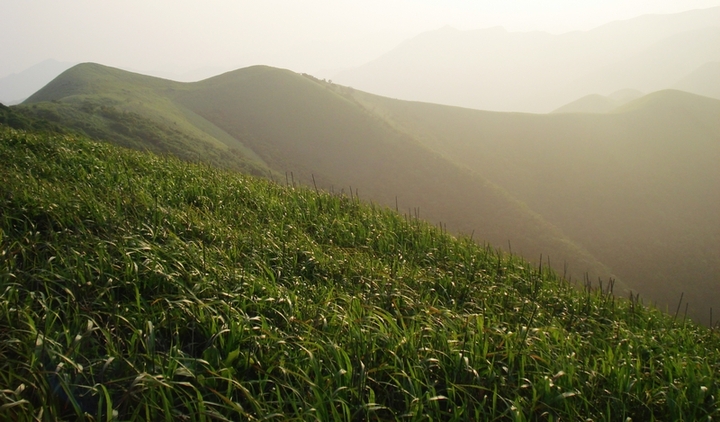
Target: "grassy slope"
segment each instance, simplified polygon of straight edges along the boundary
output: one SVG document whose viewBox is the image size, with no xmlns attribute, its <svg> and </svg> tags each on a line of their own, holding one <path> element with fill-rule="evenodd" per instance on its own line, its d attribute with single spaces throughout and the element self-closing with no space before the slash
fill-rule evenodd
<svg viewBox="0 0 720 422">
<path fill-rule="evenodd" d="M 719 308 L 720 298 L 717 288 L 717 275 L 720 271 L 720 220 L 716 211 L 720 206 L 720 171 L 716 163 L 720 160 L 720 102 L 677 91 L 663 91 L 636 100 L 607 115 L 578 114 L 534 115 L 515 113 L 497 113 L 397 101 L 356 92 L 359 100 L 399 128 L 455 161 L 476 169 L 486 178 L 504 188 L 604 263 L 643 296 L 674 309 L 683 291 L 695 318 L 707 321 L 710 307 Z"/>
<path fill-rule="evenodd" d="M 181 84 L 149 78 L 94 64 L 83 64 L 69 71 L 63 76 L 74 84 L 68 88 L 61 77 L 30 98 L 25 107 L 58 107 L 52 100 L 77 111 L 76 99 L 89 95 L 94 102 L 114 101 L 122 97 L 124 102 L 158 110 L 168 109 L 166 119 L 178 110 L 186 110 L 204 122 L 210 122 L 219 131 L 243 142 L 254 158 L 279 174 L 291 171 L 294 178 L 310 186 L 313 175 L 320 188 L 341 190 L 358 189 L 362 197 L 415 214 L 435 223 L 441 222 L 454 232 L 474 233 L 477 239 L 497 245 L 512 245 L 513 249 L 535 259 L 542 254 L 551 255 L 557 263 L 570 262 L 572 274 L 579 279 L 586 272 L 605 278 L 613 275 L 610 270 L 521 203 L 471 170 L 457 165 L 430 151 L 410 136 L 399 132 L 346 95 L 340 95 L 328 84 L 287 71 L 261 66 L 231 72 L 197 83 Z M 187 159 L 182 147 L 167 147 L 167 142 L 177 142 L 169 136 L 163 148 Z M 92 112 L 77 118 L 98 119 L 97 114 Z"/>
<path fill-rule="evenodd" d="M 463 239 L 458 240 L 422 222 L 338 196 L 282 187 L 267 181 L 72 137 L 19 132 L 0 126 L 0 374 L 0 415 L 9 420 L 111 420 L 199 420 L 213 419 L 356 420 L 586 420 L 701 420 L 720 417 L 720 340 L 716 333 L 598 291 L 578 291 L 549 272 Z"/>
<path fill-rule="evenodd" d="M 230 138 L 243 141 L 235 156 L 218 154 L 231 162 L 243 156 L 242 164 L 259 163 L 257 174 L 292 172 L 292 178 L 311 185 L 313 174 L 319 187 L 340 191 L 358 187 L 361 197 L 392 207 L 414 214 L 419 207 L 421 217 L 469 234 L 497 246 L 512 245 L 513 250 L 535 260 L 542 252 L 561 271 L 565 261 L 574 277 L 614 274 L 643 297 L 674 309 L 683 291 L 693 317 L 709 322 L 709 308 L 720 309 L 720 293 L 716 287 L 720 264 L 720 223 L 716 211 L 720 205 L 718 168 L 719 110 L 717 101 L 670 91 L 644 97 L 608 115 L 535 115 L 516 113 L 497 113 L 390 100 L 322 82 L 286 71 L 260 66 L 232 72 L 194 84 L 177 84 L 94 65 L 81 65 L 74 80 L 109 88 L 109 93 L 78 87 L 66 92 L 58 80 L 30 101 L 54 99 L 60 101 L 33 103 L 37 108 L 65 106 L 77 113 L 76 98 L 88 95 L 87 101 L 98 103 L 123 101 L 149 109 L 141 116 L 152 116 L 153 110 L 164 115 L 155 120 L 169 121 L 180 117 L 179 112 L 194 118 L 183 122 L 216 139 Z M 217 149 L 201 142 L 179 142 L 172 132 L 160 140 L 160 146 L 185 158 L 218 160 Z M 76 118 L 81 123 L 103 118 L 101 107 Z M 132 131 L 138 120 L 119 120 Z M 147 142 L 141 137 L 129 137 L 132 141 Z"/>
<path fill-rule="evenodd" d="M 22 110 L 31 116 L 62 123 L 95 138 L 109 140 L 120 145 L 162 153 L 170 153 L 192 161 L 204 161 L 257 174 L 269 174 L 269 169 L 242 141 L 229 135 L 196 114 L 172 101 L 172 97 L 176 92 L 188 89 L 190 85 L 132 73 L 96 64 L 87 63 L 76 66 L 65 72 L 25 101 Z"/>
</svg>

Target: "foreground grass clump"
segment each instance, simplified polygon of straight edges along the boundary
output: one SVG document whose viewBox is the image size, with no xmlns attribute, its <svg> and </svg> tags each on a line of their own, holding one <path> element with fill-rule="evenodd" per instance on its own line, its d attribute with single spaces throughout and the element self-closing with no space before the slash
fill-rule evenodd
<svg viewBox="0 0 720 422">
<path fill-rule="evenodd" d="M 720 417 L 720 340 L 716 332 L 679 321 L 631 300 L 617 300 L 605 289 L 576 289 L 553 274 L 464 239 L 457 239 L 427 224 L 342 197 L 285 187 L 262 180 L 76 138 L 15 131 L 0 127 L 0 419 L 17 420 L 403 420 L 668 420 L 705 420 Z"/>
</svg>

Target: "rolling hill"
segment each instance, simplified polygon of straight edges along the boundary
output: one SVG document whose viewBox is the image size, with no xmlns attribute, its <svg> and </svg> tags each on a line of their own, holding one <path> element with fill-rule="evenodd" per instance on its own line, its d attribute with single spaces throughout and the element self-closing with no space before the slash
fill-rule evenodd
<svg viewBox="0 0 720 422">
<path fill-rule="evenodd" d="M 242 143 L 192 111 L 173 101 L 171 97 L 176 90 L 182 90 L 192 85 L 138 74 L 95 64 L 80 64 L 63 73 L 25 101 L 32 115 L 53 122 L 61 122 L 97 139 L 111 140 L 119 145 L 161 153 L 171 153 L 190 161 L 204 161 L 253 173 L 266 175 L 270 174 L 269 170 L 256 154 Z"/>
<path fill-rule="evenodd" d="M 182 84 L 130 73 L 94 64 L 84 64 L 69 70 L 27 100 L 21 109 L 40 117 L 52 112 L 78 130 L 84 130 L 89 120 L 98 122 L 86 134 L 132 147 L 173 154 L 195 161 L 202 151 L 208 152 L 209 161 L 241 169 L 247 159 L 225 147 L 213 134 L 220 133 L 252 153 L 252 159 L 270 178 L 293 180 L 332 191 L 359 191 L 361 197 L 443 225 L 454 232 L 474 233 L 478 240 L 498 246 L 511 245 L 514 251 L 536 260 L 543 254 L 552 256 L 559 263 L 570 262 L 570 272 L 577 280 L 588 274 L 605 278 L 613 276 L 607 267 L 576 246 L 562 233 L 503 190 L 490 183 L 473 170 L 453 163 L 427 148 L 411 136 L 401 132 L 354 100 L 350 90 L 288 71 L 261 66 L 238 70 L 199 82 Z M 165 132 L 168 143 L 158 136 L 147 139 L 132 134 L 136 119 L 152 129 L 145 132 Z M 86 104 L 109 104 L 93 108 Z M 182 119 L 183 113 L 193 119 Z M 119 118 L 106 118 L 102 113 Z M 134 120 L 122 119 L 126 114 Z"/>
<path fill-rule="evenodd" d="M 720 218 L 716 211 L 720 205 L 720 168 L 715 164 L 720 158 L 720 101 L 678 91 L 660 91 L 635 100 L 608 114 L 561 114 L 539 115 L 487 112 L 418 103 L 410 103 L 373 97 L 366 101 L 386 117 L 453 161 L 482 171 L 483 175 L 510 193 L 589 251 L 635 289 L 664 306 L 672 307 L 684 292 L 696 318 L 707 318 L 709 309 L 719 304 L 718 289 Z"/>
<path fill-rule="evenodd" d="M 719 101 L 675 91 L 658 92 L 635 100 L 610 113 L 541 115 L 490 112 L 388 99 L 283 70 L 259 66 L 231 72 L 199 82 L 182 84 L 125 72 L 91 63 L 72 68 L 15 109 L 20 112 L 64 122 L 85 133 L 121 144 L 253 172 L 263 176 L 350 194 L 445 226 L 453 232 L 473 233 L 475 240 L 506 248 L 536 261 L 543 254 L 553 267 L 577 280 L 618 277 L 618 293 L 631 289 L 662 308 L 675 308 L 682 293 L 693 318 L 707 322 L 711 306 L 718 310 L 717 274 L 720 270 L 720 224 L 717 213 L 720 177 L 716 163 L 720 156 Z"/>
</svg>

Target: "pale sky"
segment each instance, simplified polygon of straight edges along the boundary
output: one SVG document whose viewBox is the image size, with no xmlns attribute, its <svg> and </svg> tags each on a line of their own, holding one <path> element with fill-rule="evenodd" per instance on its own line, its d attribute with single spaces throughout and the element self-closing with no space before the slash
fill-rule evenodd
<svg viewBox="0 0 720 422">
<path fill-rule="evenodd" d="M 500 26 L 512 31 L 540 30 L 555 33 L 590 29 L 608 22 L 651 13 L 673 13 L 688 10 L 720 6 L 720 0 L 309 0 L 205 0 L 1 0 L 0 6 L 0 78 L 26 69 L 46 59 L 68 62 L 95 62 L 136 71 L 187 80 L 196 75 L 206 77 L 225 71 L 256 64 L 266 64 L 324 77 L 342 69 L 358 66 L 393 48 L 402 41 L 423 32 L 449 25 L 459 29 L 476 29 Z"/>
</svg>

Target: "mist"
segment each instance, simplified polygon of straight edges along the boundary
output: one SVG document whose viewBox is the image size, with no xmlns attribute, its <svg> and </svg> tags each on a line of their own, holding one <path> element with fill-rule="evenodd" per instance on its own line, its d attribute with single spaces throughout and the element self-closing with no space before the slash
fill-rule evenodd
<svg viewBox="0 0 720 422">
<path fill-rule="evenodd" d="M 650 13 L 670 13 L 720 5 L 718 0 L 609 1 L 573 2 L 562 0 L 539 2 L 526 0 L 515 2 L 490 1 L 476 2 L 464 0 L 447 1 L 411 0 L 338 2 L 327 0 L 297 2 L 273 0 L 260 3 L 247 1 L 181 2 L 159 1 L 150 3 L 137 0 L 122 2 L 98 2 L 87 0 L 59 2 L 44 0 L 29 2 L 13 0 L 0 3 L 0 16 L 5 17 L 0 33 L 4 42 L 0 48 L 0 78 L 19 72 L 50 58 L 62 62 L 93 62 L 179 80 L 197 80 L 223 72 L 256 64 L 264 64 L 312 74 L 319 77 L 331 77 L 341 71 L 355 68 L 376 59 L 412 37 L 447 26 L 460 30 L 474 30 L 500 26 L 509 31 L 544 31 L 555 34 L 578 30 L 588 30 L 606 23 Z"/>
<path fill-rule="evenodd" d="M 358 68 L 339 73 L 334 79 L 340 83 L 385 96 L 487 110 L 547 113 L 589 94 L 610 95 L 621 90 L 633 90 L 648 93 L 677 86 L 682 80 L 702 67 L 720 60 L 720 7 L 666 15 L 651 15 L 610 23 L 588 31 L 578 31 L 556 35 L 543 32 L 510 32 L 501 27 L 463 31 L 448 27 L 419 35 L 379 58 Z M 713 89 L 700 89 L 693 92 L 712 96 Z"/>
</svg>

